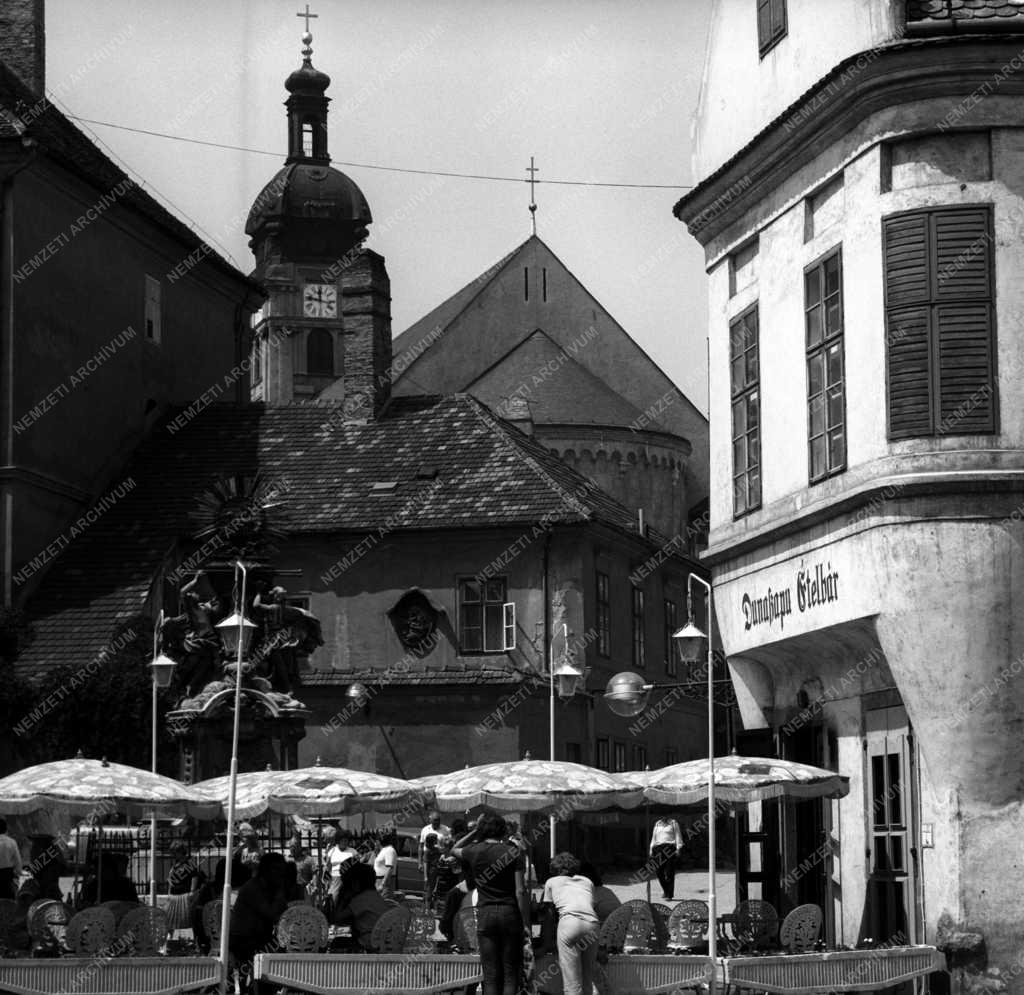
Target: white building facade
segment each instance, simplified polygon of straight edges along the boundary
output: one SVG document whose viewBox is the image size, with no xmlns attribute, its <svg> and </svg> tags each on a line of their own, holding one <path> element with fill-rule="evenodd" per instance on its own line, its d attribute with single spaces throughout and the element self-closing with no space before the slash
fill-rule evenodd
<svg viewBox="0 0 1024 995">
<path fill-rule="evenodd" d="M 1024 629 L 1015 595 L 1024 579 L 1024 407 L 1019 395 L 1024 350 L 1024 4 L 979 0 L 717 0 L 714 10 L 695 136 L 697 186 L 674 210 L 705 248 L 709 286 L 711 457 L 711 534 L 707 558 L 713 569 L 719 623 L 745 725 L 784 756 L 833 767 L 851 778 L 850 796 L 826 806 L 763 813 L 785 865 L 772 876 L 770 843 L 750 856 L 749 877 L 782 903 L 821 900 L 834 942 L 946 944 L 959 986 L 1024 992 L 1020 914 L 1024 777 Z"/>
</svg>

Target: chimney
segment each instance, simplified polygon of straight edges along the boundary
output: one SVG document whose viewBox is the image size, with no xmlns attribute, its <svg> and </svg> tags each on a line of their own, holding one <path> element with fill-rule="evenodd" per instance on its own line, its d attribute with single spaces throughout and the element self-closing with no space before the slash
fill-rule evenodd
<svg viewBox="0 0 1024 995">
<path fill-rule="evenodd" d="M 43 98 L 45 89 L 45 39 L 44 0 L 0 0 L 0 60 L 21 79 L 37 98 Z"/>
</svg>

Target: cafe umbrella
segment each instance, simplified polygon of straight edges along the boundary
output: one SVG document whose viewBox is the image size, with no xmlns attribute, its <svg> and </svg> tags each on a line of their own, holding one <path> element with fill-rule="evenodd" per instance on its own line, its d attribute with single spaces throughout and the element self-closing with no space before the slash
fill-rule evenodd
<svg viewBox="0 0 1024 995">
<path fill-rule="evenodd" d="M 0 809 L 13 814 L 26 814 L 42 810 L 65 813 L 77 817 L 101 817 L 116 811 L 135 818 L 148 817 L 173 818 L 187 815 L 207 819 L 216 814 L 218 808 L 192 787 L 151 771 L 103 760 L 85 759 L 80 753 L 75 758 L 44 763 L 20 770 L 0 779 Z M 98 852 L 102 861 L 102 844 Z M 102 833 L 102 822 L 97 830 Z"/>
</svg>

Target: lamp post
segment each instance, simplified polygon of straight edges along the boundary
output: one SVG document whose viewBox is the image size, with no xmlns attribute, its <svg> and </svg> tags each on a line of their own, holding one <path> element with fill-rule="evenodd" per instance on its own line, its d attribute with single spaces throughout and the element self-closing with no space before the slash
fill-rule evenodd
<svg viewBox="0 0 1024 995">
<path fill-rule="evenodd" d="M 164 616 L 164 610 L 160 610 L 154 630 L 153 657 L 150 665 L 152 677 L 152 730 L 151 769 L 153 773 L 157 774 L 158 730 L 158 690 L 169 686 L 173 677 L 176 661 L 159 652 Z M 149 868 L 150 878 L 150 903 L 154 908 L 157 903 L 156 854 L 157 821 L 154 809 L 150 822 L 150 864 Z"/>
<path fill-rule="evenodd" d="M 712 589 L 710 584 L 691 572 L 688 577 L 687 590 L 688 623 L 672 635 L 682 662 L 691 666 L 705 660 L 707 671 L 703 680 L 675 683 L 646 683 L 641 676 L 628 671 L 613 675 L 606 688 L 605 698 L 609 707 L 614 713 L 624 717 L 636 716 L 646 709 L 653 689 L 695 689 L 706 684 L 707 702 L 707 739 L 709 772 L 707 817 L 708 823 L 709 858 L 708 862 L 709 954 L 713 961 L 717 957 L 716 942 L 716 905 L 715 872 L 716 864 L 715 841 L 714 689 L 716 684 L 731 684 L 729 680 L 715 681 L 713 674 L 713 651 L 710 637 L 693 623 L 691 582 L 696 581 L 705 589 L 707 600 L 707 618 L 710 631 L 712 615 Z"/>
<path fill-rule="evenodd" d="M 243 616 L 246 594 L 247 571 L 242 562 L 236 561 L 235 583 L 239 596 L 233 615 L 217 624 L 224 646 L 229 653 L 234 652 L 236 661 L 232 751 L 230 766 L 224 885 L 222 896 L 222 912 L 220 942 L 220 956 L 222 968 L 222 991 L 226 990 L 229 949 L 229 939 L 232 881 L 232 854 L 234 842 L 234 828 L 238 767 L 238 751 L 240 724 L 242 670 L 243 660 L 256 626 Z"/>
<path fill-rule="evenodd" d="M 568 628 L 566 623 L 562 623 L 562 637 L 565 648 L 556 664 L 553 646 L 557 636 L 552 637 L 549 651 L 550 693 L 549 726 L 549 755 L 552 762 L 556 761 L 556 729 L 555 724 L 556 686 L 558 697 L 568 701 L 575 694 L 584 673 L 572 663 L 568 642 Z M 556 816 L 552 813 L 549 817 L 549 855 L 552 859 L 556 853 Z"/>
</svg>

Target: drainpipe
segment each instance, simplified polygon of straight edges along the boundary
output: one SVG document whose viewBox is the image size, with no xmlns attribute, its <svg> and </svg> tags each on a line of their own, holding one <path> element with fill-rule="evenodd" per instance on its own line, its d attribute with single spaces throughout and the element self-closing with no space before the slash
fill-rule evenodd
<svg viewBox="0 0 1024 995">
<path fill-rule="evenodd" d="M 3 453 L 0 462 L 11 475 L 14 471 L 13 389 L 14 385 L 14 214 L 14 177 L 33 163 L 38 150 L 35 139 L 24 137 L 21 145 L 30 152 L 28 158 L 5 175 L 0 182 L 0 368 L 3 372 L 3 378 L 0 382 L 0 423 L 3 433 Z M 10 477 L 3 486 L 0 507 L 0 532 L 3 549 L 3 607 L 13 606 L 14 481 Z"/>
</svg>

